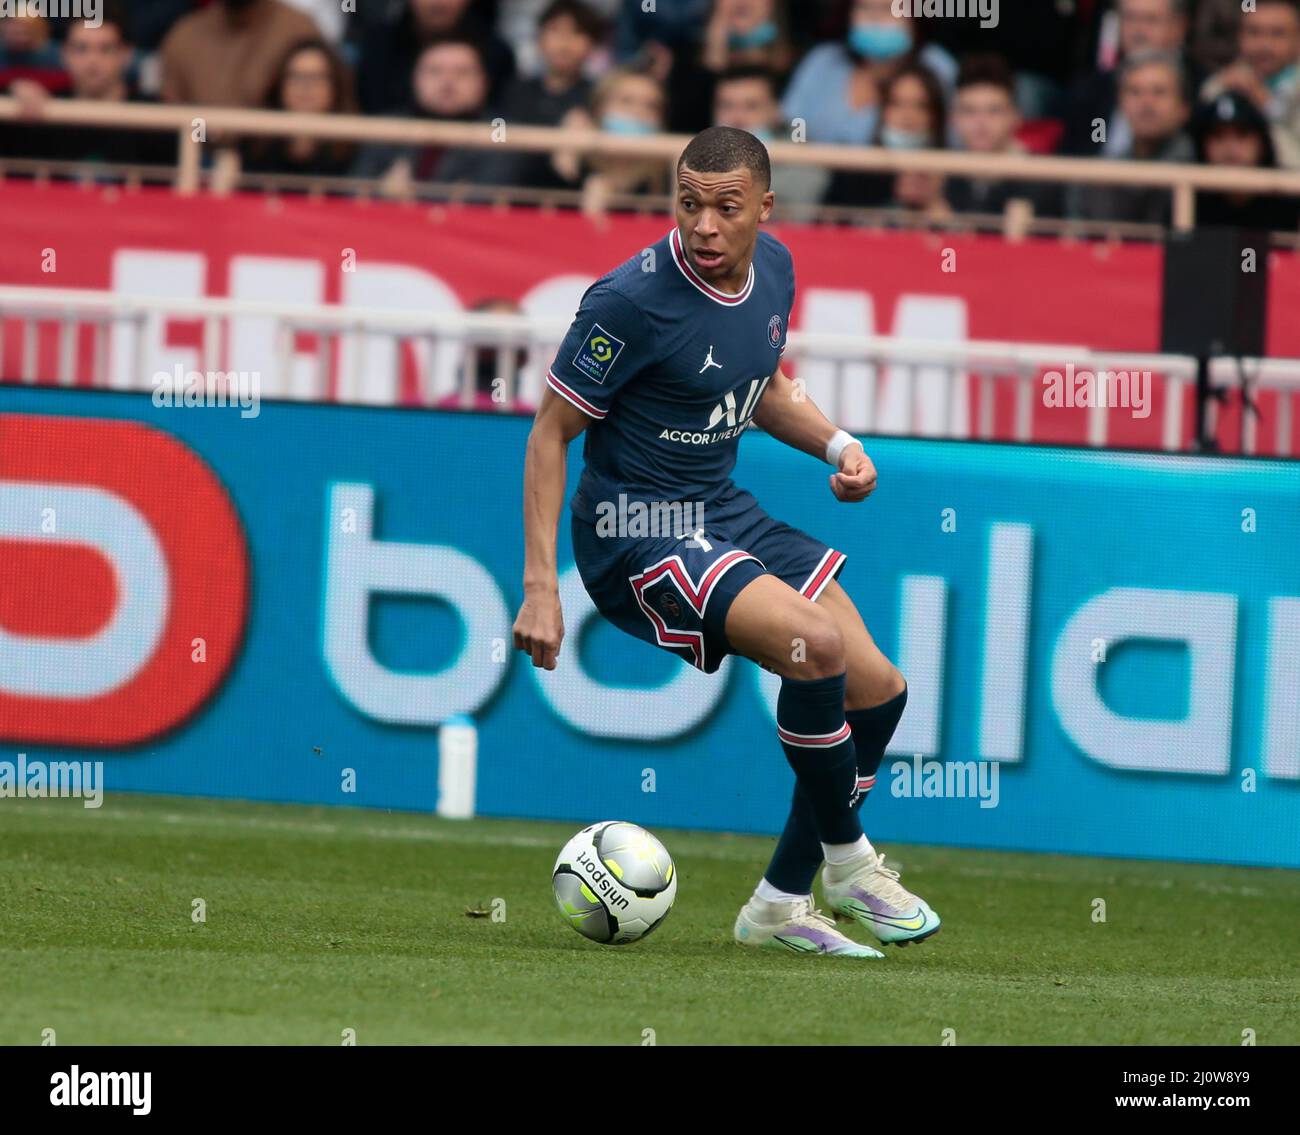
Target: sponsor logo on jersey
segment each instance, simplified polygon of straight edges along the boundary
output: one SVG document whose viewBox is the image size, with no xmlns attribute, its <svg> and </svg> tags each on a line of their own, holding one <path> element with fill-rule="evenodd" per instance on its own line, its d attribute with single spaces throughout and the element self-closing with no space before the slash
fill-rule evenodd
<svg viewBox="0 0 1300 1135">
<path fill-rule="evenodd" d="M 691 445 L 710 445 L 736 438 L 747 429 L 761 399 L 762 394 L 769 379 L 765 377 L 750 380 L 743 401 L 738 401 L 737 394 L 738 390 L 728 391 L 712 409 L 708 423 L 702 431 L 662 429 L 659 439 Z"/>
<path fill-rule="evenodd" d="M 627 343 L 605 330 L 600 324 L 594 324 L 572 361 L 573 365 L 581 372 L 596 383 L 603 384 Z"/>
</svg>

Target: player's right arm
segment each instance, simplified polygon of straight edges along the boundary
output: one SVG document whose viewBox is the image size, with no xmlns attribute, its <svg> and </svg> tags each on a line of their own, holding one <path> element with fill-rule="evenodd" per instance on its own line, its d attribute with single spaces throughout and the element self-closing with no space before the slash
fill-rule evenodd
<svg viewBox="0 0 1300 1135">
<path fill-rule="evenodd" d="M 570 442 L 582 432 L 592 419 L 547 387 L 544 391 L 527 444 L 524 477 L 524 529 L 525 541 L 524 600 L 513 626 L 514 647 L 530 655 L 534 666 L 553 671 L 564 634 L 556 559 L 557 528 L 566 486 L 567 450 Z"/>
<path fill-rule="evenodd" d="M 621 387 L 652 360 L 653 337 L 639 308 L 616 290 L 599 283 L 588 290 L 547 374 L 547 386 L 529 438 L 525 463 L 524 508 L 525 540 L 524 602 L 514 625 L 514 646 L 530 655 L 535 667 L 554 670 L 564 631 L 558 593 L 556 534 L 566 483 L 567 445 L 592 422 L 601 422 L 608 414 Z"/>
</svg>

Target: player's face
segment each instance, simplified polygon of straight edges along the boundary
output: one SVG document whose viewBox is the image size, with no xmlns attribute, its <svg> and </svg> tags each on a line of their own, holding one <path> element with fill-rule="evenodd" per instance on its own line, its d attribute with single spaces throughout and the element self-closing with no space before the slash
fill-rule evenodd
<svg viewBox="0 0 1300 1135">
<path fill-rule="evenodd" d="M 726 283 L 731 277 L 743 282 L 753 255 L 759 225 L 770 217 L 775 198 L 773 192 L 760 189 L 749 170 L 743 167 L 724 173 L 701 173 L 684 166 L 679 173 L 675 212 L 683 246 L 692 265 L 701 276 L 715 283 Z"/>
</svg>

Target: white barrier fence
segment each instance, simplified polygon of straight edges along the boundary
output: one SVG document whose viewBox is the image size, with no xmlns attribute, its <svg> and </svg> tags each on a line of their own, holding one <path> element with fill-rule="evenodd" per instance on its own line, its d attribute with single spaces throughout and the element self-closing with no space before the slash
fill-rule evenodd
<svg viewBox="0 0 1300 1135">
<path fill-rule="evenodd" d="M 490 404 L 510 412 L 537 404 L 546 368 L 567 328 L 567 322 L 504 314 L 409 312 L 324 305 L 284 305 L 216 298 L 140 297 L 90 290 L 0 287 L 0 381 L 152 391 L 179 367 L 183 373 L 254 374 L 259 398 L 392 405 L 474 404 L 481 357 L 488 352 L 496 387 Z M 1162 449 L 1174 451 L 1188 447 L 1186 420 L 1195 394 L 1196 360 L 1185 356 L 1091 351 L 1083 346 L 913 339 L 792 332 L 786 357 L 813 399 L 838 423 L 857 432 L 1033 442 L 1044 373 L 1072 368 L 1097 375 L 1148 372 L 1164 382 L 1157 404 Z M 1292 454 L 1292 397 L 1300 388 L 1300 359 L 1212 359 L 1210 381 L 1219 390 L 1237 389 L 1245 376 L 1253 391 L 1277 391 L 1274 410 L 1265 423 L 1277 453 Z M 1094 397 L 1088 412 L 1087 445 L 1106 447 L 1113 404 Z M 197 328 L 197 346 L 169 346 L 167 328 L 178 322 Z M 1253 414 L 1245 416 L 1242 451 L 1255 453 L 1261 424 Z"/>
</svg>

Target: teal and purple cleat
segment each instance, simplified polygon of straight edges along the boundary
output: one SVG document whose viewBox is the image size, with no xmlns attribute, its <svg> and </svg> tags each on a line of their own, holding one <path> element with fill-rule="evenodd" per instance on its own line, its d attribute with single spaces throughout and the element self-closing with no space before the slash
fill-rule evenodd
<svg viewBox="0 0 1300 1135">
<path fill-rule="evenodd" d="M 744 946 L 778 949 L 793 953 L 828 956 L 864 958 L 884 958 L 878 950 L 853 941 L 837 929 L 833 920 L 814 908 L 810 897 L 794 902 L 775 903 L 752 897 L 739 914 L 734 929 L 735 942 Z"/>
<path fill-rule="evenodd" d="M 898 872 L 883 865 L 885 857 L 872 850 L 868 855 L 841 866 L 827 864 L 823 872 L 823 889 L 827 904 L 837 916 L 855 920 L 880 941 L 902 946 L 927 939 L 941 928 L 941 920 L 927 903 L 901 885 Z"/>
</svg>

